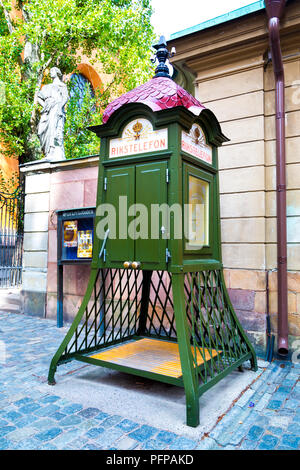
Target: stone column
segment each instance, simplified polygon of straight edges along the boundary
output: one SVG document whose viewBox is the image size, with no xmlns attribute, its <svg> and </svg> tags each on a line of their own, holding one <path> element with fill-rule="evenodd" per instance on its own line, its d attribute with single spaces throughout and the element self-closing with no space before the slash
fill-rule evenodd
<svg viewBox="0 0 300 470">
<path fill-rule="evenodd" d="M 22 313 L 37 316 L 44 317 L 46 313 L 47 275 L 48 253 L 48 226 L 49 210 L 50 188 L 50 163 L 39 163 L 34 162 L 23 165 L 19 170 L 25 175 L 25 204 L 24 227 L 23 275 L 23 281 L 21 293 L 22 303 Z"/>
</svg>

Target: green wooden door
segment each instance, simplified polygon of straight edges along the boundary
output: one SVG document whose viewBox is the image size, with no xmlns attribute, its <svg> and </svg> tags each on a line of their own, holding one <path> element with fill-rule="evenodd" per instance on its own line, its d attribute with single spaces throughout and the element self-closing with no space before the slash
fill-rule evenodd
<svg viewBox="0 0 300 470">
<path fill-rule="evenodd" d="M 104 191 L 105 202 L 112 205 L 115 209 L 116 230 L 114 234 L 111 229 L 106 246 L 106 254 L 107 264 L 111 266 L 118 266 L 127 260 L 133 261 L 134 257 L 134 240 L 128 237 L 127 229 L 130 218 L 127 217 L 128 209 L 134 202 L 135 190 L 135 170 L 134 166 L 127 166 L 129 167 L 111 168 L 105 172 L 106 181 L 105 182 L 106 190 Z"/>
<path fill-rule="evenodd" d="M 137 226 L 139 233 L 136 233 L 137 237 L 135 241 L 135 259 L 141 262 L 142 269 L 162 269 L 166 267 L 166 257 L 167 239 L 162 237 L 167 236 L 164 234 L 162 214 L 158 207 L 167 203 L 167 162 L 158 162 L 156 163 L 141 164 L 136 166 L 136 192 L 135 199 L 138 211 L 141 204 L 140 209 L 144 214 L 143 218 L 145 221 L 143 227 Z M 145 236 L 148 231 L 148 237 Z"/>
<path fill-rule="evenodd" d="M 141 268 L 152 270 L 166 268 L 166 257 L 167 239 L 163 229 L 164 221 L 160 206 L 167 203 L 167 162 L 159 162 L 106 169 L 105 180 L 104 202 L 111 205 L 115 211 L 116 231 L 110 230 L 106 248 L 106 258 L 107 266 L 116 267 L 122 267 L 125 261 L 137 261 L 141 263 Z"/>
</svg>

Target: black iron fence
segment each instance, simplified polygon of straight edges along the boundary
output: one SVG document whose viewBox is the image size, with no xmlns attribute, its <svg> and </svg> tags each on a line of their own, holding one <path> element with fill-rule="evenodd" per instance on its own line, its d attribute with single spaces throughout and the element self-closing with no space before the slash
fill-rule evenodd
<svg viewBox="0 0 300 470">
<path fill-rule="evenodd" d="M 20 285 L 22 281 L 22 263 L 23 241 L 24 198 L 24 192 L 22 187 L 11 193 L 12 194 L 0 192 L 0 288 L 16 286 Z"/>
</svg>

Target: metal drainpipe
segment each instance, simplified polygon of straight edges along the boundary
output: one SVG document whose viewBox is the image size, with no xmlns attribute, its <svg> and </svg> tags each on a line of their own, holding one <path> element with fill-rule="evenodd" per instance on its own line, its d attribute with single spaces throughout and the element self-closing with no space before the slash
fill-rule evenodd
<svg viewBox="0 0 300 470">
<path fill-rule="evenodd" d="M 286 169 L 285 146 L 285 91 L 284 72 L 280 41 L 280 18 L 282 17 L 286 1 L 284 0 L 265 0 L 265 5 L 268 18 L 268 26 L 273 67 L 275 79 L 276 119 L 276 183 L 277 213 L 277 257 L 278 279 L 278 355 L 283 356 L 288 356 L 288 302 L 287 279 L 287 238 L 286 215 Z"/>
</svg>

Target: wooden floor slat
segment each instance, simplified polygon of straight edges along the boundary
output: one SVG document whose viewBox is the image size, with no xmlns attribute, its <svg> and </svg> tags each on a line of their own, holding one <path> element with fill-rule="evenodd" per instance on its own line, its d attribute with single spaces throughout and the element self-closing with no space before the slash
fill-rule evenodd
<svg viewBox="0 0 300 470">
<path fill-rule="evenodd" d="M 133 342 L 116 346 L 108 350 L 90 356 L 91 358 L 109 362 L 137 369 L 172 377 L 178 378 L 182 377 L 182 373 L 178 347 L 178 343 L 145 338 Z M 205 348 L 201 348 L 201 353 L 197 348 L 197 362 L 199 367 L 204 362 L 203 357 L 204 355 L 206 362 L 219 353 L 215 350 L 210 351 Z M 191 346 L 192 354 L 194 354 L 194 348 Z"/>
</svg>

